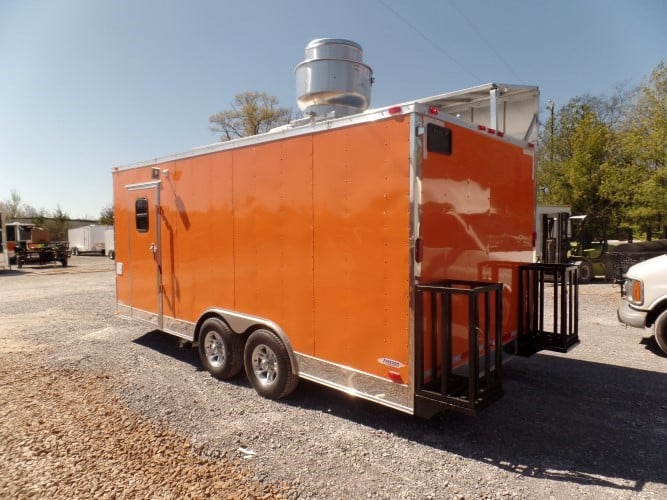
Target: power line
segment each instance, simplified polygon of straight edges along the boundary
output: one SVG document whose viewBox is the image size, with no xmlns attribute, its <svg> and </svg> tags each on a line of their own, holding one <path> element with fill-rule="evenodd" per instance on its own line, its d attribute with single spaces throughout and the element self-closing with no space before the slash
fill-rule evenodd
<svg viewBox="0 0 667 500">
<path fill-rule="evenodd" d="M 479 77 L 473 73 L 466 67 L 421 30 L 402 15 L 383 1 L 385 0 L 377 0 L 381 5 L 391 12 L 413 30 L 434 48 L 443 54 L 455 64 L 463 71 L 475 80 L 480 81 Z"/>
<path fill-rule="evenodd" d="M 458 13 L 468 24 L 475 32 L 477 35 L 494 54 L 498 58 L 502 64 L 504 64 L 509 71 L 517 81 L 519 83 L 524 83 L 522 78 L 520 78 L 510 65 L 496 49 L 494 45 L 488 41 L 481 31 L 477 27 L 461 10 L 457 5 L 455 1 L 452 1 L 451 4 Z"/>
</svg>

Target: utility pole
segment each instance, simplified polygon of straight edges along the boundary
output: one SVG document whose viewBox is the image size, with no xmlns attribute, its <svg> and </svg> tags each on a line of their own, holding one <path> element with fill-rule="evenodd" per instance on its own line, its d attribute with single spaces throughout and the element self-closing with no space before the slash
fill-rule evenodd
<svg viewBox="0 0 667 500">
<path fill-rule="evenodd" d="M 550 158 L 552 165 L 554 160 L 554 143 L 553 145 L 554 137 L 554 103 L 552 100 L 548 100 L 546 105 L 546 109 L 550 112 Z"/>
</svg>

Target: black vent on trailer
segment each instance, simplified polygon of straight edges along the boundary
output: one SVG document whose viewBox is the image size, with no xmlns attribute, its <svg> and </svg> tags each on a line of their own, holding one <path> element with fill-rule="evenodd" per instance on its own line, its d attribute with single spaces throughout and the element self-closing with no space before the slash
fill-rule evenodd
<svg viewBox="0 0 667 500">
<path fill-rule="evenodd" d="M 431 123 L 427 124 L 427 151 L 432 152 L 439 153 L 448 155 L 452 155 L 452 132 L 449 128 Z"/>
</svg>

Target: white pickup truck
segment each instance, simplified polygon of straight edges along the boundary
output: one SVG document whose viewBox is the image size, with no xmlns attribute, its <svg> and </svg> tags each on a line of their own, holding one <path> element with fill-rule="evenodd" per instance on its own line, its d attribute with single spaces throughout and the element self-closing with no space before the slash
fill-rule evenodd
<svg viewBox="0 0 667 500">
<path fill-rule="evenodd" d="M 633 327 L 645 329 L 653 326 L 656 340 L 663 352 L 667 353 L 667 255 L 661 255 L 638 263 L 630 267 L 625 274 L 626 278 L 622 290 L 622 300 L 618 307 L 617 314 L 620 322 Z"/>
</svg>

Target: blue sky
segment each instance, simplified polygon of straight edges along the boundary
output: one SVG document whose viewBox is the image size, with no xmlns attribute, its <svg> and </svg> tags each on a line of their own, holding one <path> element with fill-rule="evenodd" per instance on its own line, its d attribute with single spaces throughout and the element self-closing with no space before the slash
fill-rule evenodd
<svg viewBox="0 0 667 500">
<path fill-rule="evenodd" d="M 27 204 L 50 211 L 59 206 L 72 217 L 96 217 L 111 201 L 111 169 L 116 166 L 147 160 L 215 142 L 218 138 L 207 128 L 209 115 L 228 108 L 236 93 L 257 89 L 276 96 L 282 106 L 296 108 L 294 67 L 304 59 L 304 48 L 310 40 L 323 37 L 348 38 L 363 46 L 365 62 L 373 68 L 372 108 L 493 82 L 539 85 L 543 104 L 550 99 L 559 107 L 580 94 L 611 95 L 618 84 L 633 86 L 641 82 L 661 60 L 667 60 L 667 2 L 663 0 L 522 0 L 280 0 L 187 0 L 0 0 L 0 200 L 6 200 L 15 189 Z"/>
</svg>

